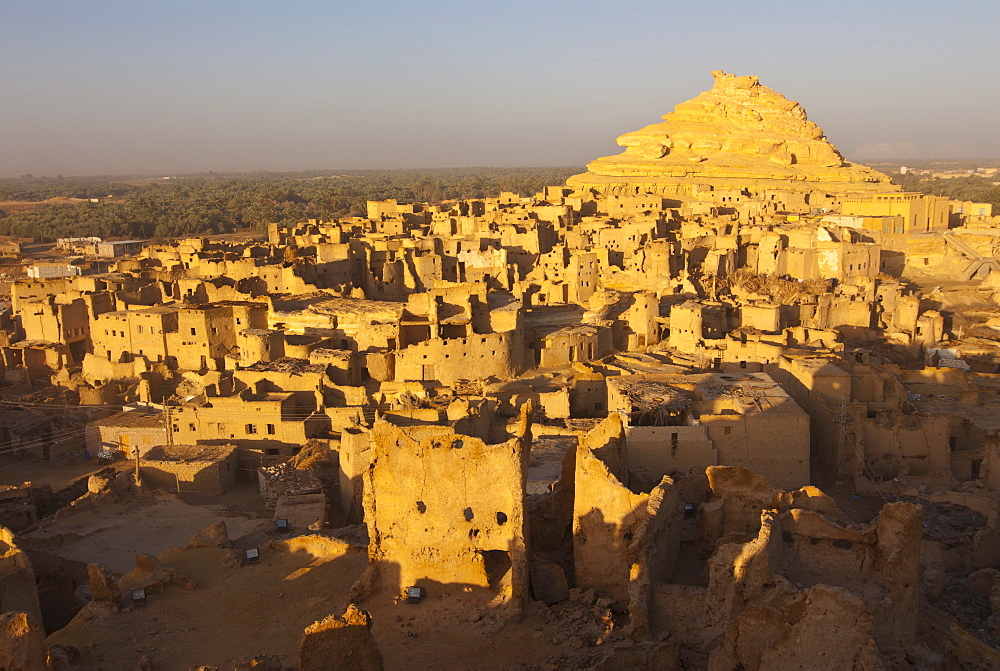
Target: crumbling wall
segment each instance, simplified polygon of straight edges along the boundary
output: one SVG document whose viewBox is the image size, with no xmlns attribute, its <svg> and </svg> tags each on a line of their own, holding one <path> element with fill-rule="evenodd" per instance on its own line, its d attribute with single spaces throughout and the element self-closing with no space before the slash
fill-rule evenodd
<svg viewBox="0 0 1000 671">
<path fill-rule="evenodd" d="M 856 671 L 875 671 L 884 667 L 873 639 L 873 617 L 862 599 L 841 589 L 820 585 L 800 592 L 783 584 L 776 594 L 765 600 L 748 605 L 727 629 L 721 646 L 710 655 L 709 671 L 720 671 L 739 668 L 749 671 L 773 669 L 849 669 Z"/>
<path fill-rule="evenodd" d="M 27 554 L 17 547 L 13 533 L 7 529 L 0 527 L 0 612 L 14 611 L 24 613 L 30 626 L 41 628 L 42 618 L 34 571 Z"/>
<path fill-rule="evenodd" d="M 512 379 L 524 370 L 524 345 L 520 330 L 499 333 L 483 334 L 474 333 L 462 338 L 432 339 L 413 344 L 397 352 L 395 360 L 395 376 L 398 381 L 417 380 L 437 380 L 446 384 L 462 379 L 480 379 L 494 376 L 500 379 Z"/>
<path fill-rule="evenodd" d="M 488 445 L 479 438 L 458 434 L 450 427 L 433 425 L 400 427 L 378 420 L 372 430 L 372 458 L 364 480 L 365 520 L 369 527 L 371 568 L 366 581 L 375 584 L 371 571 L 377 571 L 383 589 L 394 591 L 414 585 L 430 588 L 435 584 L 452 584 L 497 590 L 504 598 L 519 603 L 527 595 L 527 570 L 524 505 L 530 438 L 530 405 L 523 407 L 513 437 L 501 444 Z"/>
<path fill-rule="evenodd" d="M 383 660 L 381 652 L 371 632 L 372 623 L 370 614 L 351 604 L 341 617 L 330 616 L 305 628 L 300 646 L 298 670 L 303 671 L 319 671 L 329 669 L 350 669 L 360 671 L 381 671 L 383 667 Z"/>
<path fill-rule="evenodd" d="M 0 614 L 0 669 L 13 671 L 18 670 L 39 670 L 49 668 L 46 662 L 47 652 L 44 633 L 41 629 L 40 620 L 36 624 L 25 612 L 8 611 Z"/>
<path fill-rule="evenodd" d="M 759 596 L 774 574 L 780 570 L 781 558 L 781 532 L 775 514 L 770 512 L 760 515 L 760 529 L 756 537 L 746 543 L 727 543 L 720 546 L 708 561 L 709 585 L 705 597 L 703 616 L 709 638 L 717 636 L 735 621 L 746 603 Z"/>
<path fill-rule="evenodd" d="M 920 583 L 920 547 L 923 529 L 923 508 L 911 503 L 897 502 L 887 504 L 883 507 L 875 524 L 876 545 L 873 571 L 878 582 L 888 589 L 889 595 L 876 606 L 875 633 L 880 647 L 902 647 L 915 643 L 918 622 Z"/>
<path fill-rule="evenodd" d="M 144 484 L 149 487 L 180 493 L 202 493 L 216 495 L 226 492 L 235 482 L 236 475 L 237 449 L 231 445 L 223 446 L 201 446 L 184 449 L 180 446 L 172 448 L 164 447 L 151 452 L 144 458 L 140 460 L 140 475 Z"/>
<path fill-rule="evenodd" d="M 343 524 L 357 524 L 364 521 L 364 475 L 371 463 L 372 453 L 372 443 L 370 431 L 360 428 L 346 428 L 341 435 L 339 462 L 339 503 Z"/>
<path fill-rule="evenodd" d="M 699 511 L 699 529 L 701 537 L 711 543 L 730 534 L 756 534 L 760 523 L 761 510 L 786 510 L 792 508 L 800 508 L 819 512 L 831 520 L 842 521 L 846 519 L 834 500 L 817 488 L 808 486 L 792 491 L 776 490 L 762 477 L 744 468 L 725 466 L 712 466 L 706 469 L 706 475 L 714 498 L 702 505 Z"/>
<path fill-rule="evenodd" d="M 918 415 L 906 415 L 901 412 L 882 412 L 875 418 L 859 418 L 858 422 L 863 436 L 865 459 L 873 470 L 886 476 L 902 474 L 917 475 L 940 475 L 950 470 L 949 432 L 949 417 L 942 415 L 933 415 L 922 413 Z"/>
<path fill-rule="evenodd" d="M 710 584 L 705 614 L 716 617 L 715 627 L 736 619 L 744 602 L 751 602 L 762 583 L 773 583 L 772 574 L 800 586 L 824 585 L 841 588 L 862 599 L 872 616 L 872 630 L 880 648 L 912 646 L 916 635 L 920 588 L 920 549 L 924 511 L 917 505 L 900 502 L 886 504 L 873 524 L 855 527 L 846 523 L 832 500 L 814 487 L 791 492 L 772 490 L 762 478 L 740 468 L 711 467 L 707 476 L 716 498 L 702 506 L 700 524 L 703 543 L 722 542 L 710 561 Z M 764 544 L 768 544 L 768 572 L 750 589 L 744 578 Z M 733 588 L 739 595 L 730 594 L 724 576 L 731 569 L 736 579 Z M 756 538 L 748 543 L 725 543 L 726 539 L 745 537 L 756 533 Z M 751 521 L 754 515 L 760 520 L 758 529 Z"/>
<path fill-rule="evenodd" d="M 801 589 L 781 574 L 790 558 L 779 515 L 773 511 L 761 514 L 759 534 L 748 543 L 726 543 L 710 559 L 710 584 L 705 596 L 703 618 L 707 629 L 702 638 L 704 645 L 713 640 L 719 641 L 710 654 L 708 669 L 719 671 L 737 668 L 752 670 L 798 668 L 829 669 L 882 669 L 875 641 L 874 613 L 864 595 L 823 584 Z"/>
<path fill-rule="evenodd" d="M 648 614 L 653 582 L 667 580 L 675 568 L 680 538 L 681 516 L 680 494 L 672 479 L 665 477 L 648 493 L 634 493 L 624 483 L 629 481 L 625 460 L 625 435 L 620 416 L 616 412 L 581 439 L 576 456 L 573 539 L 575 580 L 578 587 L 591 588 L 622 606 L 628 605 L 637 635 L 648 629 Z"/>
</svg>

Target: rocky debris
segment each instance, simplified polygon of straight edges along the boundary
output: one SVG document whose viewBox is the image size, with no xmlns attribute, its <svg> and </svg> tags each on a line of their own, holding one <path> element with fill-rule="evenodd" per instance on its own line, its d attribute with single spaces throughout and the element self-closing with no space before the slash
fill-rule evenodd
<svg viewBox="0 0 1000 671">
<path fill-rule="evenodd" d="M 285 463 L 259 469 L 260 485 L 260 491 L 267 509 L 273 510 L 281 496 L 296 496 L 310 494 L 318 494 L 323 492 L 323 484 L 315 467 L 297 468 L 289 462 Z"/>
<path fill-rule="evenodd" d="M 544 616 L 548 624 L 561 632 L 549 642 L 555 645 L 568 644 L 572 647 L 579 648 L 602 645 L 618 634 L 618 638 L 623 638 L 616 629 L 616 615 L 611 611 L 612 600 L 608 598 L 598 598 L 592 589 L 571 588 L 568 592 L 568 598 L 562 603 L 544 610 Z"/>
<path fill-rule="evenodd" d="M 932 502 L 922 498 L 905 496 L 900 499 L 923 506 L 925 515 L 924 538 L 942 543 L 947 548 L 961 547 L 973 547 L 975 534 L 987 524 L 987 519 L 981 513 L 961 505 L 942 502 Z"/>
<path fill-rule="evenodd" d="M 242 551 L 234 549 L 226 549 L 221 556 L 221 562 L 224 567 L 230 569 L 235 569 L 241 567 L 244 559 L 245 553 Z"/>
<path fill-rule="evenodd" d="M 87 568 L 90 590 L 93 602 L 103 606 L 114 612 L 119 611 L 121 593 L 115 577 L 108 567 L 103 564 L 89 564 Z"/>
<path fill-rule="evenodd" d="M 939 595 L 928 598 L 929 602 L 943 614 L 951 618 L 966 631 L 989 645 L 996 647 L 1000 646 L 1000 631 L 993 631 L 987 626 L 987 620 L 991 617 L 992 607 L 990 596 L 992 592 L 982 592 L 986 589 L 981 583 L 986 581 L 977 578 L 972 581 L 972 587 L 980 590 L 979 594 L 970 591 L 968 569 L 957 568 L 948 570 L 944 587 Z"/>
<path fill-rule="evenodd" d="M 44 633 L 37 627 L 30 624 L 28 614 L 21 612 L 10 611 L 0 614 L 0 669 L 19 670 L 45 669 L 47 657 Z"/>
<path fill-rule="evenodd" d="M 648 642 L 636 643 L 627 639 L 614 645 L 604 658 L 595 667 L 601 671 L 630 671 L 636 669 L 655 669 L 659 671 L 673 671 L 679 668 L 686 668 L 679 665 L 678 647 L 672 643 L 664 642 Z"/>
<path fill-rule="evenodd" d="M 124 576 L 118 583 L 119 588 L 126 591 L 144 589 L 148 592 L 161 592 L 169 582 L 175 584 L 186 590 L 194 590 L 198 584 L 193 580 L 181 574 L 174 568 L 163 566 L 157 557 L 150 555 L 137 554 L 135 558 L 136 562 L 136 568 Z"/>
<path fill-rule="evenodd" d="M 137 492 L 134 485 L 134 474 L 130 471 L 119 471 L 110 467 L 91 475 L 87 481 L 87 489 L 92 501 L 96 503 L 124 501 L 134 497 Z"/>
<path fill-rule="evenodd" d="M 351 603 L 341 617 L 330 616 L 307 627 L 304 631 L 299 654 L 299 671 L 316 671 L 328 669 L 350 669 L 360 671 L 380 671 L 384 668 L 382 654 L 371 632 L 372 621 L 370 614 Z"/>
<path fill-rule="evenodd" d="M 239 660 L 234 664 L 234 671 L 254 670 L 265 671 L 283 671 L 285 667 L 282 663 L 280 657 L 276 655 L 258 655 Z"/>
<path fill-rule="evenodd" d="M 188 548 L 212 547 L 229 548 L 232 544 L 228 535 L 228 531 L 224 520 L 219 521 L 200 531 L 194 534 L 187 545 Z"/>
<path fill-rule="evenodd" d="M 562 602 L 569 598 L 569 588 L 564 571 L 562 567 L 541 557 L 532 557 L 529 562 L 529 575 L 533 597 L 549 606 Z"/>
</svg>

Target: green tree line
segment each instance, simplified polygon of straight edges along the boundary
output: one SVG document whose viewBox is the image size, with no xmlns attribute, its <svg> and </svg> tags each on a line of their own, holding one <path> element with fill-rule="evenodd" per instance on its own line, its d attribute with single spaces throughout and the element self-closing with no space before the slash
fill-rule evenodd
<svg viewBox="0 0 1000 671">
<path fill-rule="evenodd" d="M 37 178 L 29 176 L 0 180 L 0 200 L 40 201 L 55 197 L 102 198 L 112 195 L 113 199 L 69 205 L 49 205 L 25 212 L 0 215 L 0 234 L 49 241 L 59 237 L 82 236 L 156 238 L 222 233 L 245 229 L 261 231 L 268 222 L 292 223 L 311 218 L 330 218 L 365 215 L 367 200 L 395 199 L 401 202 L 437 202 L 445 200 L 494 197 L 503 190 L 530 196 L 546 186 L 560 184 L 581 168 L 552 167 L 548 168 L 468 168 L 415 170 L 370 170 L 339 173 L 332 171 L 307 171 L 291 173 L 199 174 L 157 181 L 143 181 L 133 176 L 73 178 Z"/>
<path fill-rule="evenodd" d="M 955 200 L 992 203 L 994 207 L 994 213 L 1000 214 L 1000 186 L 994 183 L 1000 180 L 1000 176 L 989 176 L 973 175 L 951 179 L 931 178 L 908 172 L 904 174 L 894 173 L 888 173 L 895 184 L 899 185 L 906 191 L 917 191 L 931 195 L 942 196 Z"/>
</svg>

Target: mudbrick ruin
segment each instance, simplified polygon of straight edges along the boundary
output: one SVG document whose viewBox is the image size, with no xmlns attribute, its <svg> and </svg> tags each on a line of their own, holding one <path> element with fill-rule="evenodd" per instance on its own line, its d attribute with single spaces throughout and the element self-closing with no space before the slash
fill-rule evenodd
<svg viewBox="0 0 1000 671">
<path fill-rule="evenodd" d="M 990 206 L 900 190 L 884 174 L 846 161 L 798 105 L 750 77 L 714 72 L 714 86 L 647 127 L 617 138 L 624 151 L 541 193 L 442 203 L 368 202 L 368 216 L 270 227 L 266 240 L 231 235 L 151 243 L 61 240 L 66 259 L 102 255 L 106 272 L 79 274 L 52 260 L 3 281 L 0 308 L 0 448 L 21 462 L 4 462 L 0 506 L 0 669 L 712 669 L 994 669 L 1000 666 L 1000 224 Z M 5 241 L 5 254 L 18 256 L 18 241 Z"/>
</svg>

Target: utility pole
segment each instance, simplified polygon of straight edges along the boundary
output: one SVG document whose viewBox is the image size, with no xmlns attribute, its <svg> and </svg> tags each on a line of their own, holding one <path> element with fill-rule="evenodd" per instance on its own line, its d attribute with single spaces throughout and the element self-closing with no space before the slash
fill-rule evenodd
<svg viewBox="0 0 1000 671">
<path fill-rule="evenodd" d="M 167 445 L 172 446 L 173 444 L 173 436 L 172 438 L 173 429 L 170 412 L 170 407 L 166 401 L 164 403 L 165 415 L 165 419 L 167 438 Z"/>
</svg>

